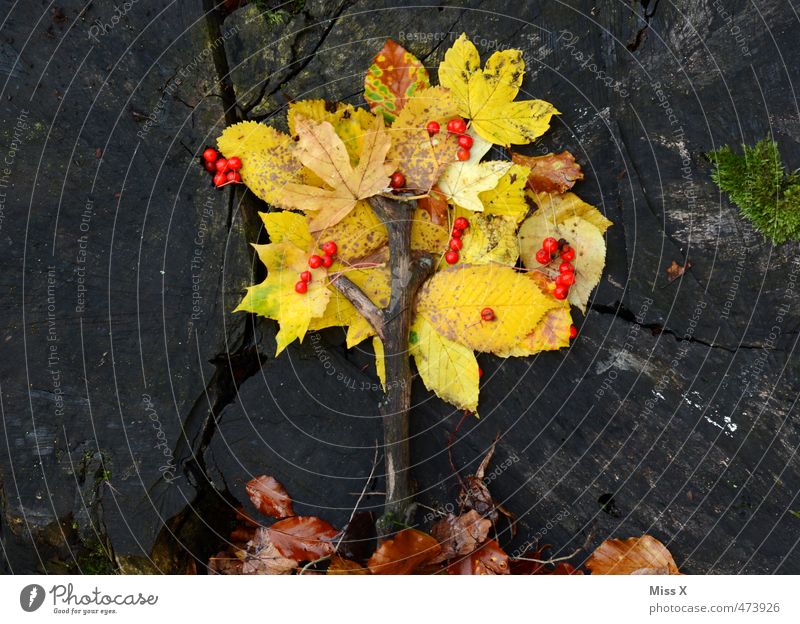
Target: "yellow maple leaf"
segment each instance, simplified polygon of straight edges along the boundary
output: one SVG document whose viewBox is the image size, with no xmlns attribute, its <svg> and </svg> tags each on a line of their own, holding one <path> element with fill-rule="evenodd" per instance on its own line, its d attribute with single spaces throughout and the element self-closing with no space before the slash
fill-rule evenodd
<svg viewBox="0 0 800 624">
<path fill-rule="evenodd" d="M 426 282 L 420 290 L 417 301 L 417 313 L 430 321 L 436 330 L 444 336 L 478 351 L 503 353 L 519 344 L 535 327 L 552 304 L 549 297 L 543 294 L 535 282 L 525 275 L 508 266 L 492 264 L 488 265 L 458 265 L 438 272 Z M 481 311 L 487 307 L 492 309 L 495 318 L 490 321 L 482 320 Z"/>
<path fill-rule="evenodd" d="M 345 146 L 330 122 L 318 122 L 298 116 L 294 119 L 298 137 L 297 158 L 323 181 L 324 187 L 292 182 L 285 185 L 281 198 L 285 206 L 310 213 L 309 229 L 314 232 L 330 227 L 343 219 L 355 206 L 358 200 L 376 195 L 387 187 L 389 178 L 395 167 L 385 161 L 391 141 L 383 126 L 383 120 L 377 116 L 365 137 L 358 164 L 352 166 Z"/>
<path fill-rule="evenodd" d="M 437 121 L 443 129 L 449 120 L 457 116 L 457 107 L 454 100 L 448 91 L 440 87 L 425 89 L 408 99 L 390 129 L 392 144 L 388 157 L 392 161 L 397 163 L 405 178 L 405 188 L 421 193 L 427 193 L 436 182 L 443 168 L 449 163 L 453 162 L 458 149 L 457 138 L 454 134 L 443 132 L 430 137 L 425 126 L 431 121 Z"/>
<path fill-rule="evenodd" d="M 278 211 L 269 213 L 261 212 L 259 214 L 266 229 L 271 243 L 275 243 L 287 241 L 302 249 L 307 249 L 311 245 L 313 241 L 306 222 L 306 218 L 301 214 L 288 211 Z"/>
<path fill-rule="evenodd" d="M 317 122 L 327 121 L 333 126 L 336 133 L 344 144 L 352 164 L 356 164 L 362 151 L 366 134 L 374 123 L 376 116 L 367 110 L 341 102 L 334 104 L 317 98 L 316 100 L 300 100 L 290 104 L 287 116 L 290 134 L 294 136 L 297 134 L 297 119 L 307 118 Z"/>
<path fill-rule="evenodd" d="M 574 250 L 576 254 L 573 264 L 575 268 L 575 282 L 569 292 L 568 301 L 584 312 L 591 292 L 600 280 L 605 263 L 606 246 L 603 234 L 595 223 L 599 221 L 605 230 L 607 220 L 594 208 L 580 201 L 583 216 L 573 216 L 573 209 L 565 210 L 558 202 L 542 204 L 535 214 L 524 221 L 519 230 L 519 236 L 522 262 L 527 268 L 537 270 L 554 277 L 558 273 L 556 261 L 544 268 L 536 260 L 535 255 L 545 237 L 564 238 Z M 574 200 L 570 200 L 570 204 L 578 205 Z"/>
<path fill-rule="evenodd" d="M 298 247 L 289 241 L 285 240 L 281 242 L 254 246 L 260 259 L 268 269 L 267 278 L 259 284 L 249 287 L 245 296 L 235 311 L 244 311 L 258 314 L 278 321 L 280 328 L 276 337 L 277 345 L 276 357 L 287 346 L 296 339 L 302 341 L 308 329 L 312 318 L 323 315 L 332 293 L 325 283 L 327 272 L 326 268 L 310 269 L 312 276 L 307 293 L 301 294 L 295 292 L 294 287 L 300 272 L 308 269 L 307 262 L 309 250 Z"/>
<path fill-rule="evenodd" d="M 242 180 L 253 193 L 266 202 L 281 207 L 289 207 L 284 204 L 282 197 L 286 185 L 296 180 L 302 168 L 302 162 L 297 158 L 296 144 L 289 136 L 266 125 L 250 121 L 246 121 L 227 127 L 217 141 L 220 152 L 226 157 L 237 156 L 243 161 L 240 173 Z"/>
<path fill-rule="evenodd" d="M 479 198 L 484 207 L 484 213 L 512 217 L 518 223 L 524 218 L 530 209 L 525 192 L 526 181 L 530 172 L 529 168 L 514 163 L 498 182 L 495 188 L 479 194 Z"/>
<path fill-rule="evenodd" d="M 410 354 L 414 357 L 417 369 L 426 387 L 442 399 L 451 403 L 460 409 L 468 410 L 473 412 L 477 410 L 479 390 L 479 367 L 472 349 L 447 338 L 437 331 L 433 324 L 425 316 L 418 315 L 413 323 L 409 336 Z"/>
<path fill-rule="evenodd" d="M 446 53 L 438 71 L 440 84 L 451 91 L 458 105 L 460 114 L 471 120 L 471 124 L 480 136 L 493 143 L 505 146 L 529 143 L 539 137 L 549 128 L 551 117 L 559 113 L 550 103 L 540 100 L 513 101 L 519 91 L 525 71 L 525 64 L 520 50 L 507 50 L 495 52 L 488 60 L 483 70 L 480 69 L 480 56 L 474 44 L 463 33 Z"/>
</svg>

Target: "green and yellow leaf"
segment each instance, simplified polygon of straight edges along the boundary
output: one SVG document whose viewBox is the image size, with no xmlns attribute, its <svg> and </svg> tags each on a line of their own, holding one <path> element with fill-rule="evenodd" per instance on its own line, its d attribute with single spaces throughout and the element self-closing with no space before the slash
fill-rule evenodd
<svg viewBox="0 0 800 624">
<path fill-rule="evenodd" d="M 433 324 L 425 316 L 417 315 L 409 335 L 410 354 L 414 357 L 417 369 L 426 387 L 442 399 L 454 405 L 458 408 L 473 412 L 477 410 L 479 390 L 479 367 L 472 349 L 447 338 L 437 331 Z"/>
<path fill-rule="evenodd" d="M 392 122 L 405 107 L 408 100 L 430 86 L 428 71 L 416 57 L 392 39 L 387 39 L 383 49 L 374 57 L 373 62 L 365 76 L 364 95 L 370 109 L 377 113 L 382 113 L 388 123 Z"/>
</svg>

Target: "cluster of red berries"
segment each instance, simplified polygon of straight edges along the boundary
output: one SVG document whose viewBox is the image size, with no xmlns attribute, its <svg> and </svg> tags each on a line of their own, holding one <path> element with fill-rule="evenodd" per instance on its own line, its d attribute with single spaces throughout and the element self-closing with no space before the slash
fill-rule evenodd
<svg viewBox="0 0 800 624">
<path fill-rule="evenodd" d="M 334 257 L 338 250 L 337 244 L 333 241 L 328 241 L 322 245 L 323 255 L 312 254 L 308 259 L 308 266 L 313 269 L 323 267 L 327 268 L 332 265 Z M 308 289 L 308 284 L 312 279 L 312 273 L 307 270 L 300 273 L 300 280 L 295 285 L 295 291 L 300 294 L 305 294 Z"/>
<path fill-rule="evenodd" d="M 465 161 L 469 159 L 470 155 L 470 149 L 473 144 L 473 139 L 470 135 L 466 134 L 467 125 L 464 119 L 458 117 L 448 121 L 446 128 L 449 133 L 457 135 L 459 148 L 457 155 L 458 160 Z M 426 126 L 427 133 L 432 137 L 439 133 L 441 129 L 439 123 L 435 121 L 430 121 Z"/>
<path fill-rule="evenodd" d="M 571 263 L 575 256 L 575 252 L 564 239 L 558 240 L 552 237 L 548 237 L 543 240 L 542 248 L 537 251 L 536 255 L 536 259 L 540 264 L 545 265 L 551 263 L 557 255 L 560 255 L 561 262 L 558 268 L 559 274 L 555 281 L 555 287 L 553 291 L 553 296 L 558 299 L 562 300 L 567 298 L 570 288 L 575 282 L 574 266 Z"/>
<path fill-rule="evenodd" d="M 242 168 L 242 162 L 240 158 L 233 156 L 227 159 L 219 155 L 217 151 L 210 147 L 204 150 L 203 155 L 204 166 L 207 171 L 213 175 L 213 182 L 216 187 L 220 187 L 229 184 L 240 184 L 242 180 L 238 170 Z"/>
<path fill-rule="evenodd" d="M 463 242 L 461 239 L 463 233 L 469 226 L 469 221 L 463 217 L 457 217 L 454 222 L 451 234 L 451 239 L 448 244 L 449 250 L 445 255 L 445 261 L 449 264 L 454 264 L 458 261 L 460 256 L 459 252 L 463 246 Z"/>
</svg>

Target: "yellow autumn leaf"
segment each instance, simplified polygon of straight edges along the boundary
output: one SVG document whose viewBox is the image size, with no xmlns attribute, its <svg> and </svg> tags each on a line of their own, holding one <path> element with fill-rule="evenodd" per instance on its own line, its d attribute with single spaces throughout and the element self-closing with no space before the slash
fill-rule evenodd
<svg viewBox="0 0 800 624">
<path fill-rule="evenodd" d="M 385 360 L 385 356 L 383 343 L 379 337 L 375 336 L 373 339 L 373 348 L 376 360 L 376 372 L 384 392 L 387 388 L 386 381 Z"/>
<path fill-rule="evenodd" d="M 312 318 L 323 315 L 332 293 L 326 285 L 327 270 L 323 268 L 311 269 L 312 279 L 305 294 L 296 293 L 294 287 L 300 272 L 308 269 L 307 262 L 309 250 L 298 247 L 287 240 L 282 242 L 254 246 L 259 257 L 266 267 L 268 272 L 267 277 L 262 283 L 249 287 L 245 296 L 235 311 L 244 311 L 258 314 L 279 321 L 279 331 L 276 337 L 277 345 L 277 356 L 287 346 L 296 339 L 302 341 L 308 329 Z"/>
<path fill-rule="evenodd" d="M 565 301 L 553 300 L 553 307 L 547 311 L 542 319 L 530 334 L 524 338 L 522 342 L 505 353 L 497 354 L 503 357 L 523 357 L 532 355 L 542 351 L 557 350 L 564 347 L 568 347 L 570 343 L 570 331 L 572 320 L 569 304 Z"/>
<path fill-rule="evenodd" d="M 237 156 L 243 161 L 240 173 L 243 182 L 257 196 L 268 203 L 281 207 L 289 207 L 283 200 L 284 190 L 287 184 L 296 180 L 303 165 L 297 156 L 296 145 L 289 136 L 263 124 L 247 121 L 228 126 L 217 140 L 220 152 L 226 157 Z"/>
<path fill-rule="evenodd" d="M 313 243 L 304 215 L 295 212 L 287 211 L 278 211 L 269 213 L 261 212 L 259 214 L 266 229 L 271 243 L 277 243 L 287 241 L 302 249 L 307 249 Z"/>
<path fill-rule="evenodd" d="M 367 110 L 341 102 L 334 104 L 324 100 L 300 100 L 290 104 L 287 116 L 290 134 L 294 137 L 297 133 L 297 119 L 308 119 L 318 122 L 330 122 L 337 135 L 342 141 L 348 153 L 352 164 L 356 164 L 362 151 L 366 134 L 374 123 L 376 116 Z"/>
<path fill-rule="evenodd" d="M 526 216 L 530 207 L 525 192 L 525 188 L 530 169 L 514 163 L 498 182 L 495 188 L 479 194 L 479 198 L 484 207 L 484 213 L 512 217 L 517 224 Z"/>
<path fill-rule="evenodd" d="M 562 194 L 536 193 L 528 190 L 527 194 L 540 208 L 549 210 L 555 222 L 561 222 L 570 217 L 580 217 L 594 225 L 603 233 L 613 224 L 598 209 L 582 200 L 575 193 L 567 192 Z"/>
<path fill-rule="evenodd" d="M 444 253 L 450 238 L 450 229 L 448 223 L 441 224 L 433 223 L 431 219 L 431 215 L 425 210 L 418 208 L 414 211 L 411 235 L 411 248 L 415 251 L 422 251 L 437 255 Z"/>
<path fill-rule="evenodd" d="M 378 117 L 366 134 L 357 167 L 352 166 L 344 144 L 329 121 L 318 122 L 298 116 L 294 119 L 298 137 L 297 158 L 323 181 L 323 187 L 291 182 L 284 187 L 281 199 L 287 207 L 305 211 L 310 214 L 309 229 L 314 232 L 330 227 L 343 219 L 355 206 L 358 200 L 376 195 L 387 187 L 389 175 L 394 171 L 394 166 L 385 160 L 390 144 L 390 139 L 383 126 L 383 120 Z"/>
<path fill-rule="evenodd" d="M 483 70 L 480 69 L 480 58 L 476 48 L 463 33 L 446 53 L 438 71 L 440 84 L 451 91 L 458 105 L 460 114 L 470 120 L 477 133 L 490 142 L 505 146 L 529 143 L 547 131 L 552 116 L 560 113 L 549 103 L 541 100 L 530 100 L 514 101 L 519 91 L 525 71 L 525 64 L 520 50 L 507 50 L 495 52 L 488 60 Z"/>
<path fill-rule="evenodd" d="M 437 273 L 426 282 L 420 290 L 417 301 L 417 313 L 431 322 L 435 329 L 445 337 L 478 351 L 503 353 L 519 344 L 535 327 L 552 304 L 549 297 L 543 294 L 532 279 L 510 267 L 494 264 L 484 265 L 457 265 Z M 490 321 L 482 321 L 481 311 L 487 307 L 492 309 L 495 318 Z"/>
<path fill-rule="evenodd" d="M 327 241 L 335 241 L 338 247 L 337 259 L 345 264 L 349 264 L 368 256 L 384 246 L 388 240 L 388 234 L 385 226 L 374 212 L 367 202 L 362 200 L 357 202 L 354 209 L 339 222 L 314 234 L 319 245 Z"/>
<path fill-rule="evenodd" d="M 469 227 L 464 232 L 461 239 L 463 246 L 459 253 L 461 262 L 465 264 L 482 264 L 497 263 L 511 266 L 515 265 L 519 257 L 519 248 L 517 236 L 517 223 L 516 218 L 483 213 L 473 213 L 457 208 L 453 213 L 454 219 L 463 216 L 469 220 Z"/>
<path fill-rule="evenodd" d="M 427 193 L 436 182 L 443 168 L 454 161 L 458 148 L 457 137 L 447 132 L 442 132 L 430 137 L 425 126 L 431 121 L 437 121 L 443 129 L 449 120 L 457 116 L 457 107 L 454 100 L 448 91 L 439 87 L 432 87 L 421 91 L 406 100 L 404 107 L 390 128 L 392 145 L 387 158 L 396 163 L 405 177 L 405 188 L 418 193 Z"/>
<path fill-rule="evenodd" d="M 477 212 L 481 212 L 485 209 L 479 197 L 480 193 L 494 188 L 511 167 L 513 163 L 500 161 L 492 161 L 477 163 L 465 162 L 453 164 L 447 168 L 438 181 L 438 186 L 444 196 L 452 203 L 465 209 Z"/>
<path fill-rule="evenodd" d="M 479 390 L 479 367 L 472 349 L 447 338 L 438 332 L 432 323 L 425 316 L 418 315 L 413 323 L 409 336 L 409 344 L 410 354 L 414 357 L 417 369 L 426 387 L 442 399 L 454 405 L 458 408 L 473 412 L 477 410 Z"/>
<path fill-rule="evenodd" d="M 584 312 L 591 292 L 600 280 L 605 263 L 606 246 L 603 235 L 592 220 L 597 220 L 598 211 L 590 206 L 591 210 L 586 210 L 583 216 L 571 216 L 571 211 L 558 210 L 558 204 L 543 204 L 534 215 L 524 221 L 519 230 L 521 257 L 526 268 L 538 270 L 552 277 L 557 276 L 557 260 L 546 267 L 542 267 L 535 258 L 536 251 L 540 248 L 544 238 L 552 236 L 557 239 L 564 238 L 577 254 L 572 262 L 575 268 L 575 282 L 569 292 L 568 301 Z"/>
</svg>

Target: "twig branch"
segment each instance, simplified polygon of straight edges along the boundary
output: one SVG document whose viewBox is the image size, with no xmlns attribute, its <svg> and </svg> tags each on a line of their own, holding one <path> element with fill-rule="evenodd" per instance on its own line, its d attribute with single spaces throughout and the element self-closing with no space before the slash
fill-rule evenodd
<svg viewBox="0 0 800 624">
<path fill-rule="evenodd" d="M 515 558 L 518 560 L 533 562 L 541 564 L 551 564 L 559 562 L 568 560 L 573 558 L 583 550 L 582 548 L 579 548 L 569 555 L 561 557 L 544 560 L 537 559 L 533 558 L 519 557 Z"/>
<path fill-rule="evenodd" d="M 381 340 L 384 340 L 384 312 L 374 304 L 364 292 L 353 282 L 346 276 L 339 274 L 330 282 L 344 297 L 348 299 L 360 314 L 365 317 Z"/>
</svg>

